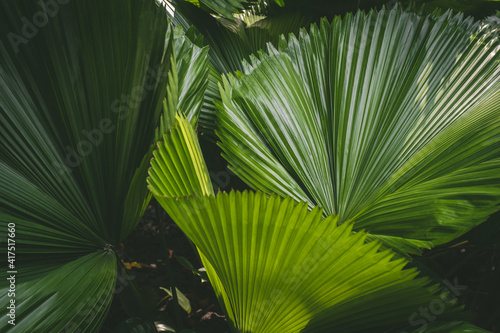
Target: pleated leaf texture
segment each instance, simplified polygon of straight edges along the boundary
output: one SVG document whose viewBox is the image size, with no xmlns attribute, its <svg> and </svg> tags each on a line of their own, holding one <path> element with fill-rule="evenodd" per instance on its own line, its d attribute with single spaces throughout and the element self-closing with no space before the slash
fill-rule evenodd
<svg viewBox="0 0 500 333">
<path fill-rule="evenodd" d="M 366 242 L 367 233 L 361 232 L 353 233 L 351 221 L 337 227 L 337 216 L 333 215 L 323 218 L 322 208 L 317 207 L 309 212 L 307 203 L 298 203 L 291 198 L 282 199 L 277 195 L 268 195 L 262 192 L 235 192 L 214 194 L 208 172 L 200 150 L 195 131 L 185 117 L 178 114 L 175 125 L 159 144 L 151 164 L 149 186 L 155 197 L 197 247 L 211 282 L 231 324 L 233 332 L 283 332 L 383 332 L 405 328 L 411 323 L 415 324 L 409 332 L 421 327 L 409 320 L 423 319 L 418 312 L 419 306 L 428 307 L 431 301 L 443 306 L 433 324 L 438 324 L 460 314 L 445 294 L 439 295 L 439 286 L 430 286 L 427 278 L 416 278 L 418 272 L 414 269 L 403 269 L 407 262 L 402 259 L 393 259 L 394 253 L 389 250 L 379 251 L 380 241 Z"/>
<path fill-rule="evenodd" d="M 162 105 L 168 89 L 177 93 L 168 99 L 172 104 L 186 109 L 193 119 L 197 117 L 195 109 L 202 107 L 184 101 L 193 95 L 193 85 L 206 86 L 204 82 L 198 82 L 195 75 L 204 81 L 207 75 L 206 50 L 193 48 L 178 58 L 182 63 L 175 66 L 174 45 L 181 49 L 185 42 L 178 34 L 173 38 L 165 9 L 153 0 L 88 0 L 84 1 L 53 1 L 44 6 L 25 1 L 3 1 L 0 5 L 0 169 L 0 225 L 2 237 L 2 256 L 7 258 L 7 226 L 15 224 L 15 251 L 15 262 L 8 273 L 2 269 L 0 301 L 1 306 L 0 332 L 98 332 L 106 316 L 114 294 L 120 260 L 114 250 L 136 226 L 152 195 L 146 187 L 147 172 L 154 148 L 155 138 L 162 113 L 169 114 L 167 104 Z M 10 325 L 7 306 L 15 298 L 15 325 Z M 7 279 L 11 274 L 15 275 L 15 296 L 9 296 L 10 283 Z"/>
<path fill-rule="evenodd" d="M 218 133 L 225 158 L 229 161 L 231 170 L 254 189 L 290 197 L 324 207 L 324 215 L 337 214 L 339 223 L 354 219 L 354 230 L 366 229 L 370 235 L 403 252 L 419 253 L 418 249 L 448 242 L 479 224 L 499 208 L 500 194 L 500 44 L 498 29 L 452 14 L 422 16 L 398 6 L 394 9 L 347 14 L 344 18 L 337 17 L 330 23 L 323 19 L 320 25 L 282 39 L 277 50 L 270 45 L 268 53 L 262 52 L 245 65 L 245 74 L 227 75 L 221 88 L 222 103 L 218 103 Z"/>
</svg>

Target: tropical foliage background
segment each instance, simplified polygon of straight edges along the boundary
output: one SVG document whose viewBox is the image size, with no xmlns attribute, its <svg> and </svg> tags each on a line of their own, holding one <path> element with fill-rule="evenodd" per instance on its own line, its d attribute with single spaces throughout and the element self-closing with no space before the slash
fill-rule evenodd
<svg viewBox="0 0 500 333">
<path fill-rule="evenodd" d="M 164 234 L 160 204 L 187 237 L 186 242 L 200 262 L 177 258 L 200 281 L 209 280 L 231 332 L 486 332 L 499 330 L 498 269 L 500 178 L 500 14 L 499 1 L 443 0 L 406 2 L 382 1 L 295 1 L 181 0 L 1 1 L 0 6 L 0 219 L 2 255 L 7 259 L 8 226 L 15 224 L 15 326 L 5 306 L 0 321 L 1 332 L 192 332 L 184 317 L 192 311 L 190 300 L 174 283 L 178 279 Z M 154 209 L 158 247 L 169 285 L 163 291 L 140 288 L 132 276 L 132 265 L 121 258 L 123 244 L 146 212 Z M 134 307 L 142 312 L 112 327 L 103 326 L 111 307 L 135 314 Z M 7 267 L 0 272 L 2 305 L 10 301 Z M 155 294 L 161 292 L 173 300 L 167 311 L 160 311 Z"/>
</svg>

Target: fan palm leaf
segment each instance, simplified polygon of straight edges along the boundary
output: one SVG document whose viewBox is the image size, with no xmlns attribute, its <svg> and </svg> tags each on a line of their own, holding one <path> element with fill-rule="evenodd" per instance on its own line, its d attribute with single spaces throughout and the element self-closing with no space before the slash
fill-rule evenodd
<svg viewBox="0 0 500 333">
<path fill-rule="evenodd" d="M 354 229 L 365 228 L 371 235 L 407 252 L 418 252 L 418 248 L 449 241 L 480 223 L 496 210 L 500 201 L 499 173 L 500 159 L 500 44 L 497 31 L 452 14 L 423 16 L 397 8 L 390 10 L 360 12 L 320 24 L 280 42 L 278 50 L 272 47 L 245 65 L 245 75 L 225 77 L 221 91 L 222 102 L 218 104 L 219 137 L 224 154 L 234 172 L 254 188 L 323 207 L 325 214 L 337 214 L 340 223 L 355 219 Z"/>
<path fill-rule="evenodd" d="M 201 103 L 204 93 L 208 71 L 207 50 L 192 46 L 190 41 L 171 29 L 165 9 L 153 0 L 137 0 L 126 2 L 115 0 L 98 1 L 48 2 L 45 7 L 26 2 L 1 2 L 0 7 L 0 26 L 2 39 L 0 49 L 0 224 L 2 230 L 2 254 L 7 248 L 4 233 L 9 225 L 15 224 L 15 263 L 10 270 L 15 276 L 16 325 L 9 324 L 6 307 L 1 311 L 0 332 L 97 332 L 104 321 L 113 296 L 119 260 L 114 250 L 136 226 L 151 197 L 145 181 L 156 135 L 162 136 L 166 124 L 172 124 L 177 109 L 183 109 L 194 122 L 198 118 Z M 7 304 L 11 298 L 6 291 L 10 288 L 2 271 L 2 304 Z M 174 93 L 163 103 L 167 90 Z M 40 17 L 48 19 L 41 25 Z M 174 49 L 181 53 L 176 59 Z"/>
<path fill-rule="evenodd" d="M 218 297 L 232 324 L 234 332 L 331 332 L 335 330 L 346 332 L 384 332 L 390 329 L 407 327 L 409 318 L 421 318 L 420 314 L 412 315 L 420 306 L 435 302 L 442 304 L 447 310 L 442 312 L 438 322 L 457 316 L 457 309 L 438 294 L 439 286 L 431 286 L 426 278 L 416 278 L 418 272 L 414 269 L 403 269 L 407 262 L 402 259 L 392 259 L 394 253 L 388 250 L 379 251 L 380 242 L 365 242 L 367 234 L 363 232 L 353 233 L 351 221 L 337 226 L 338 215 L 331 215 L 324 219 L 318 206 L 309 212 L 307 203 L 297 203 L 291 198 L 281 199 L 276 195 L 269 196 L 262 192 L 243 192 L 219 193 L 215 196 L 194 129 L 185 117 L 180 114 L 176 117 L 176 124 L 158 145 L 151 163 L 149 186 L 155 197 L 197 247 Z"/>
</svg>

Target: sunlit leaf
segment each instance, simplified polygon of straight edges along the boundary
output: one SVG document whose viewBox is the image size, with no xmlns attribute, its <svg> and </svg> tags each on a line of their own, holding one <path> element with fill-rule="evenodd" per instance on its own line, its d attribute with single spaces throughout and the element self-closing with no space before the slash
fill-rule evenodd
<svg viewBox="0 0 500 333">
<path fill-rule="evenodd" d="M 296 37 L 281 41 L 278 49 L 271 48 L 269 54 L 261 53 L 245 66 L 245 75 L 229 76 L 223 82 L 218 114 L 219 134 L 224 155 L 231 165 L 231 170 L 253 188 L 322 206 L 326 215 L 334 213 L 339 216 L 339 223 L 354 219 L 356 231 L 363 228 L 383 241 L 390 238 L 391 246 L 408 248 L 409 244 L 440 244 L 455 238 L 482 222 L 499 207 L 500 193 L 500 41 L 496 32 L 459 15 L 423 16 L 396 8 L 335 18 L 331 23 L 323 20 L 320 27 L 312 26 L 309 32 L 303 31 Z"/>
</svg>

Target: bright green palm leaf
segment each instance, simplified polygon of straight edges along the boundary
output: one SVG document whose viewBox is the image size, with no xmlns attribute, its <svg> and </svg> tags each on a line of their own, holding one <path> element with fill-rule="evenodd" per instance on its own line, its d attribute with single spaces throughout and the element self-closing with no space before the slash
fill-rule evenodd
<svg viewBox="0 0 500 333">
<path fill-rule="evenodd" d="M 365 331 L 382 332 L 386 327 L 405 326 L 412 311 L 438 297 L 438 287 L 429 288 L 427 280 L 414 280 L 416 273 L 412 270 L 402 270 L 406 262 L 399 260 L 391 260 L 392 252 L 377 252 L 379 245 L 373 242 L 365 245 L 366 233 L 351 234 L 351 222 L 337 227 L 333 216 L 323 220 L 319 209 L 309 212 L 305 204 L 296 205 L 292 199 L 279 200 L 274 194 L 269 198 L 263 193 L 232 193 L 212 197 L 196 198 L 162 201 L 166 208 L 212 265 L 209 277 L 216 275 L 222 289 L 217 292 L 226 298 L 225 306 L 231 320 L 239 332 L 331 332 L 334 328 L 344 332 L 356 332 Z"/>
<path fill-rule="evenodd" d="M 412 244 L 442 243 L 463 233 L 484 220 L 497 208 L 500 192 L 498 177 L 500 150 L 500 64 L 500 42 L 494 31 L 486 29 L 479 30 L 479 24 L 451 15 L 423 17 L 397 8 L 393 10 L 374 11 L 334 19 L 332 23 L 322 21 L 320 28 L 312 26 L 310 31 L 280 42 L 279 50 L 272 49 L 246 65 L 246 74 L 237 78 L 230 76 L 224 81 L 218 115 L 221 145 L 233 171 L 254 188 L 284 196 L 291 196 L 324 207 L 326 214 L 335 213 L 339 215 L 339 223 L 352 219 L 360 223 L 355 225 L 355 229 L 363 227 L 381 239 L 389 237 L 392 246 L 408 248 Z"/>
<path fill-rule="evenodd" d="M 179 197 L 193 194 L 202 195 L 213 194 L 213 189 L 205 162 L 203 158 L 196 134 L 192 126 L 185 116 L 181 114 L 176 116 L 176 126 L 171 129 L 169 133 L 164 135 L 164 141 L 157 144 L 158 148 L 154 153 L 155 158 L 151 160 L 151 166 L 148 179 L 149 189 L 154 193 L 164 193 L 170 197 Z M 171 171 L 175 169 L 175 173 Z"/>
<path fill-rule="evenodd" d="M 352 233 L 352 222 L 337 226 L 337 216 L 322 217 L 322 210 L 317 207 L 310 212 L 306 203 L 298 204 L 290 198 L 282 200 L 276 195 L 268 196 L 262 192 L 237 192 L 213 194 L 207 170 L 197 142 L 196 134 L 186 118 L 178 115 L 175 126 L 159 145 L 151 164 L 149 187 L 157 199 L 197 247 L 219 299 L 236 332 L 331 332 L 333 327 L 342 327 L 341 332 L 358 332 L 362 330 L 381 332 L 390 327 L 405 327 L 412 312 L 435 299 L 440 300 L 437 286 L 429 287 L 427 279 L 415 279 L 417 273 L 414 269 L 404 270 L 406 263 L 403 259 L 391 260 L 394 254 L 389 251 L 379 252 L 379 242 L 365 242 L 367 234 L 362 232 Z M 441 315 L 439 321 L 454 315 L 452 311 Z M 442 302 L 449 311 L 453 304 Z"/>
<path fill-rule="evenodd" d="M 16 223 L 16 269 L 17 294 L 16 326 L 6 324 L 6 307 L 2 311 L 1 332 L 44 332 L 63 331 L 67 324 L 73 325 L 68 331 L 96 332 L 104 320 L 112 299 L 118 260 L 113 251 L 137 224 L 151 196 L 145 182 L 155 131 L 160 118 L 172 50 L 166 11 L 153 0 L 136 0 L 125 3 L 117 0 L 101 1 L 77 1 L 50 7 L 47 24 L 37 28 L 36 34 L 27 39 L 23 35 L 23 27 L 41 8 L 25 2 L 3 2 L 0 6 L 0 88 L 0 227 L 5 231 L 9 223 Z M 7 301 L 5 272 L 1 274 L 2 302 Z M 5 237 L 2 241 L 3 255 L 7 249 Z"/>
</svg>

